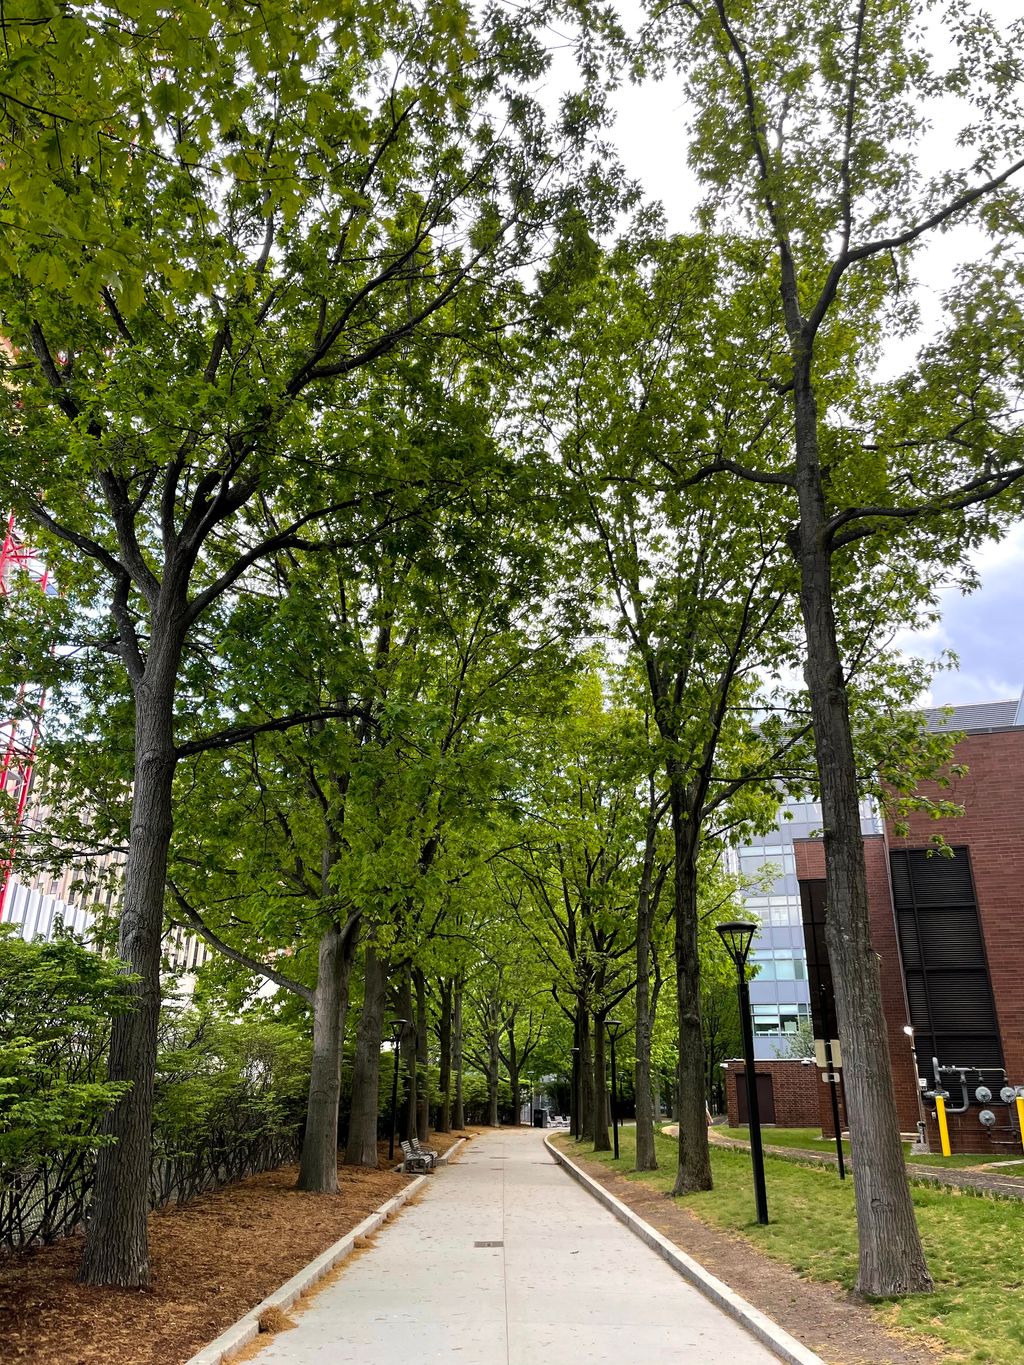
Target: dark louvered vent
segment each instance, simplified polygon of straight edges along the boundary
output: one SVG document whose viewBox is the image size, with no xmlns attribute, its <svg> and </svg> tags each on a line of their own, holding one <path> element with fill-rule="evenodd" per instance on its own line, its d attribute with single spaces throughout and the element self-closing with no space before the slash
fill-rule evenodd
<svg viewBox="0 0 1024 1365">
<path fill-rule="evenodd" d="M 933 1083 L 931 1057 L 937 1056 L 941 1064 L 968 1067 L 1001 1067 L 1003 1060 L 990 981 L 977 912 L 968 849 L 957 848 L 952 859 L 920 850 L 890 853 L 894 901 L 912 1023 L 921 1072 Z"/>
</svg>

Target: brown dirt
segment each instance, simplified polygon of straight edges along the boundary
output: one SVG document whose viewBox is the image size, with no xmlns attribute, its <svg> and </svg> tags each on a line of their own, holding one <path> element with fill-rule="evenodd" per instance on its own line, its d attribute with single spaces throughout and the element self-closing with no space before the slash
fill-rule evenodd
<svg viewBox="0 0 1024 1365">
<path fill-rule="evenodd" d="M 0 1360 L 11 1365 L 180 1365 L 406 1185 L 409 1178 L 388 1168 L 386 1142 L 380 1147 L 381 1169 L 374 1171 L 339 1166 L 339 1194 L 311 1195 L 295 1190 L 296 1167 L 287 1165 L 150 1216 L 152 1287 L 144 1292 L 86 1287 L 75 1282 L 82 1245 L 78 1236 L 18 1257 L 0 1258 Z M 443 1152 L 461 1136 L 434 1134 L 429 1145 Z"/>
<path fill-rule="evenodd" d="M 937 1365 L 938 1361 L 959 1359 L 945 1352 L 938 1344 L 933 1348 L 887 1331 L 878 1321 L 871 1308 L 850 1298 L 841 1288 L 808 1281 L 781 1263 L 768 1257 L 744 1237 L 711 1226 L 652 1187 L 608 1172 L 607 1168 L 572 1151 L 572 1160 L 658 1231 L 832 1365 Z"/>
</svg>

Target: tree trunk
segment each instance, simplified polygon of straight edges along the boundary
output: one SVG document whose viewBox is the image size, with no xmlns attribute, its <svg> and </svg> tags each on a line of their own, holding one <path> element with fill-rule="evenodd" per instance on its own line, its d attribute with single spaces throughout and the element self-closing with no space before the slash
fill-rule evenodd
<svg viewBox="0 0 1024 1365">
<path fill-rule="evenodd" d="M 319 947 L 318 969 L 313 1008 L 313 1049 L 304 1138 L 297 1185 L 300 1190 L 315 1193 L 337 1193 L 338 1129 L 343 1041 L 346 1023 L 350 975 L 358 933 L 354 925 L 342 927 L 334 925 L 322 936 Z"/>
<path fill-rule="evenodd" d="M 489 1031 L 487 1040 L 488 1044 L 488 1068 L 487 1073 L 488 1095 L 488 1126 L 499 1127 L 498 1104 L 498 1096 L 500 1077 L 499 1037 L 496 1024 Z"/>
<path fill-rule="evenodd" d="M 400 1042 L 400 1061 L 407 1080 L 407 1088 L 400 1127 L 401 1140 L 408 1141 L 417 1136 L 417 1068 L 416 1029 L 413 1023 L 413 996 L 411 982 L 411 969 L 407 963 L 402 972 L 399 995 L 401 1017 L 410 1021 L 402 1031 Z"/>
<path fill-rule="evenodd" d="M 416 1002 L 418 1092 L 417 1099 L 417 1137 L 422 1144 L 427 1142 L 429 1135 L 429 1107 L 430 1101 L 429 1086 L 428 1021 L 426 981 L 423 972 L 417 969 L 414 974 Z"/>
<path fill-rule="evenodd" d="M 580 1132 L 583 1140 L 594 1141 L 596 1110 L 593 1059 L 591 1040 L 589 1011 L 581 1004 L 579 1019 L 580 1035 L 580 1055 L 579 1059 L 581 1092 L 581 1123 Z"/>
<path fill-rule="evenodd" d="M 650 945 L 654 911 L 652 888 L 656 845 L 657 825 L 652 815 L 647 828 L 642 876 L 638 903 L 636 949 L 637 974 L 635 992 L 636 1025 L 635 1032 L 636 1060 L 635 1064 L 636 1142 L 635 1169 L 645 1171 L 657 1169 L 654 1139 L 654 1107 L 651 1070 L 652 1009 L 650 997 Z"/>
<path fill-rule="evenodd" d="M 697 847 L 693 819 L 688 819 L 681 776 L 669 766 L 670 804 L 674 846 L 674 886 L 675 956 L 679 1042 L 678 1095 L 679 1152 L 677 1173 L 672 1193 L 677 1195 L 712 1189 L 712 1181 L 704 1096 L 704 1043 L 702 1034 L 699 975 L 697 887 Z"/>
<path fill-rule="evenodd" d="M 510 1088 L 512 1099 L 512 1117 L 511 1122 L 512 1126 L 519 1126 L 521 1122 L 520 1086 L 519 1069 L 517 1065 L 512 1064 L 509 1069 Z"/>
<path fill-rule="evenodd" d="M 451 1100 L 452 1070 L 452 1003 L 453 995 L 452 982 L 448 980 L 441 980 L 440 987 L 439 1043 L 440 1057 L 440 1073 L 439 1077 L 440 1099 L 440 1107 L 438 1131 L 444 1133 L 450 1132 L 452 1127 L 451 1118 L 452 1107 Z"/>
<path fill-rule="evenodd" d="M 80 1278 L 84 1283 L 134 1288 L 149 1285 L 148 1228 L 152 1114 L 160 998 L 160 962 L 167 859 L 172 830 L 172 788 L 176 761 L 173 734 L 173 698 L 181 642 L 158 645 L 157 622 L 144 677 L 135 690 L 135 759 L 128 856 L 125 867 L 118 953 L 137 978 L 131 989 L 137 1007 L 112 1019 L 107 1076 L 112 1081 L 130 1083 L 130 1089 L 105 1117 L 100 1132 L 116 1140 L 98 1149 L 94 1193 L 88 1222 Z"/>
<path fill-rule="evenodd" d="M 611 1151 L 609 1132 L 608 1080 L 606 1071 L 604 1014 L 594 1014 L 593 1023 L 593 1067 L 595 1106 L 593 1143 L 595 1151 Z"/>
<path fill-rule="evenodd" d="M 923 1253 L 906 1174 L 893 1088 L 877 957 L 871 942 L 866 876 L 855 756 L 849 719 L 847 689 L 836 635 L 830 556 L 823 529 L 827 518 L 818 447 L 817 408 L 811 375 L 811 360 L 801 338 L 795 347 L 794 406 L 800 517 L 799 539 L 800 597 L 807 647 L 805 674 L 811 707 L 822 804 L 826 866 L 826 932 L 843 1051 L 844 1079 L 853 1155 L 859 1247 L 858 1293 L 886 1297 L 934 1288 Z"/>
<path fill-rule="evenodd" d="M 348 1165 L 376 1168 L 378 1164 L 377 1144 L 379 1105 L 380 1057 L 386 994 L 386 973 L 372 945 L 367 945 L 364 972 L 364 997 L 356 1039 L 352 1087 L 351 1113 L 344 1162 Z"/>
<path fill-rule="evenodd" d="M 454 1091 L 452 1125 L 455 1131 L 465 1130 L 465 1118 L 463 1096 L 463 986 L 461 978 L 455 984 L 453 995 L 452 1038 L 452 1061 L 454 1073 Z"/>
<path fill-rule="evenodd" d="M 515 1030 L 517 1011 L 513 1010 L 510 1019 L 507 1021 L 505 1031 L 508 1047 L 507 1055 L 505 1059 L 509 1078 L 512 1106 L 511 1126 L 520 1126 L 520 1111 L 521 1107 L 519 1102 L 520 1086 L 520 1073 L 521 1061 L 515 1034 Z"/>
</svg>

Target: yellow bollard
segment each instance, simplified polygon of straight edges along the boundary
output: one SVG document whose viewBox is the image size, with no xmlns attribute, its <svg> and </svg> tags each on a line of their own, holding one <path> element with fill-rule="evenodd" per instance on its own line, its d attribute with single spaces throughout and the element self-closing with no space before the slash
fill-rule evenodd
<svg viewBox="0 0 1024 1365">
<path fill-rule="evenodd" d="M 941 1150 L 942 1156 L 949 1157 L 951 1152 L 944 1099 L 940 1096 L 936 1096 L 935 1100 L 937 1121 L 939 1130 Z"/>
<path fill-rule="evenodd" d="M 1018 1094 L 1016 1098 L 1016 1104 L 1020 1134 L 1022 1145 L 1024 1145 L 1024 1096 Z"/>
</svg>

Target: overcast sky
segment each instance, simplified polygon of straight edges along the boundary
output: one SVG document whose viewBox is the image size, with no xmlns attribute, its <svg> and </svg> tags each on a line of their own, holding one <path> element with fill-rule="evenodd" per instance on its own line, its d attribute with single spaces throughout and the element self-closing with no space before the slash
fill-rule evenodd
<svg viewBox="0 0 1024 1365">
<path fill-rule="evenodd" d="M 1024 526 L 1018 526 L 1002 543 L 990 545 L 977 557 L 982 586 L 968 598 L 953 589 L 942 593 L 942 622 L 927 633 L 901 637 L 899 644 L 910 652 L 932 658 L 950 649 L 960 657 L 959 669 L 939 674 L 924 702 L 939 705 L 1012 699 L 1021 695 L 1024 679 Z M 649 196 L 664 203 L 670 230 L 683 230 L 689 225 L 699 191 L 686 163 L 686 108 L 678 88 L 668 81 L 621 88 L 614 96 L 617 117 L 613 136 L 627 169 L 641 181 Z M 922 316 L 934 320 L 940 315 L 939 296 L 951 281 L 955 263 L 979 249 L 981 237 L 967 229 L 940 237 L 929 251 L 924 274 L 928 281 L 926 296 L 922 298 Z M 1003 20 L 1024 12 L 1024 0 L 999 0 L 998 13 Z M 942 148 L 941 127 L 936 129 L 936 148 Z"/>
</svg>

